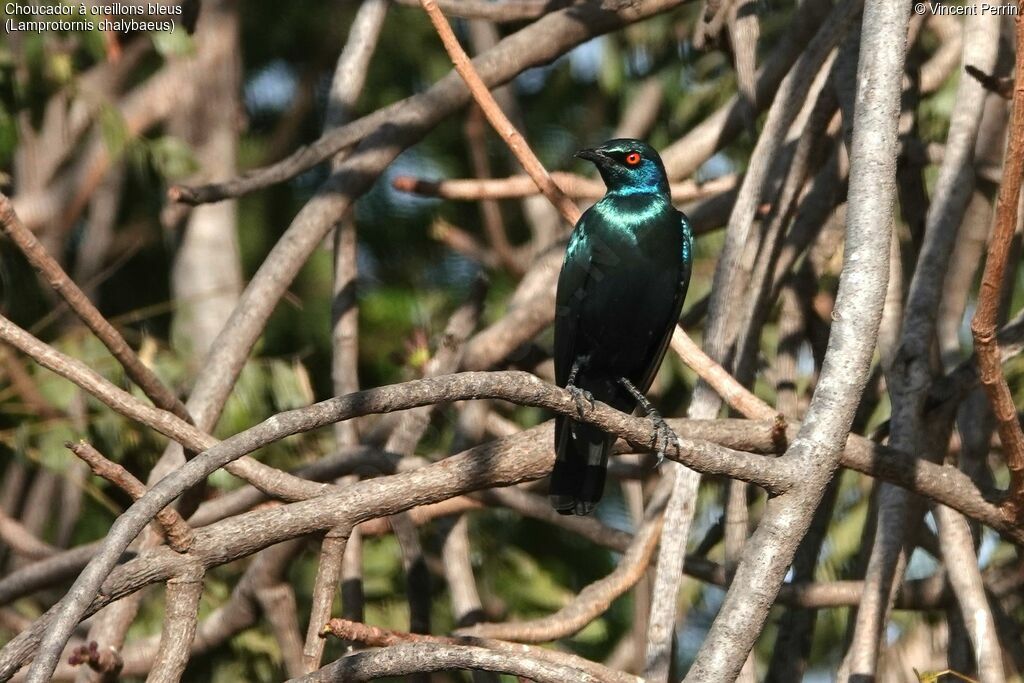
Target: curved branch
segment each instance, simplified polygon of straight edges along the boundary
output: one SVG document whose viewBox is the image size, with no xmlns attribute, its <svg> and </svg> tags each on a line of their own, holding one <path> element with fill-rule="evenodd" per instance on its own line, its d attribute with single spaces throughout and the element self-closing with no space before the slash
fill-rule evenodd
<svg viewBox="0 0 1024 683">
<path fill-rule="evenodd" d="M 553 614 L 529 622 L 480 624 L 458 630 L 457 634 L 461 635 L 536 643 L 551 641 L 575 634 L 606 611 L 613 601 L 635 585 L 642 577 L 648 568 L 660 535 L 664 520 L 663 513 L 671 487 L 668 479 L 663 479 L 647 510 L 644 522 L 614 571 L 606 577 L 588 585 L 567 605 Z"/>
<path fill-rule="evenodd" d="M 465 637 L 454 638 L 410 633 L 381 628 L 343 619 L 333 619 L 323 629 L 323 635 L 332 635 L 344 640 L 358 642 L 374 647 L 388 647 L 409 643 L 420 643 L 444 646 L 474 646 L 512 655 L 525 655 L 529 658 L 562 666 L 568 666 L 608 683 L 642 683 L 637 677 L 612 670 L 573 654 L 497 640 Z"/>
</svg>

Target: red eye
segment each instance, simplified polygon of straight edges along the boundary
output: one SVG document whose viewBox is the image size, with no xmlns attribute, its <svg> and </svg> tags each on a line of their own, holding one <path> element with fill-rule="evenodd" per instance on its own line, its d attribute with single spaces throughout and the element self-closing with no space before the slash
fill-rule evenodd
<svg viewBox="0 0 1024 683">
<path fill-rule="evenodd" d="M 641 155 L 637 152 L 634 151 L 627 154 L 625 158 L 625 162 L 630 166 L 635 166 L 640 163 L 641 159 Z"/>
</svg>

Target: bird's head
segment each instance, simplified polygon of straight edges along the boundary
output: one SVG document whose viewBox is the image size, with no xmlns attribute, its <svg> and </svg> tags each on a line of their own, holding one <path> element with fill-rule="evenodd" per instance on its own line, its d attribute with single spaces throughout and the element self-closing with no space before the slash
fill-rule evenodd
<svg viewBox="0 0 1024 683">
<path fill-rule="evenodd" d="M 593 162 L 596 166 L 610 192 L 619 194 L 668 192 L 668 182 L 664 166 L 658 153 L 649 145 L 639 140 L 625 138 L 611 140 L 596 148 L 580 150 L 574 156 Z"/>
</svg>

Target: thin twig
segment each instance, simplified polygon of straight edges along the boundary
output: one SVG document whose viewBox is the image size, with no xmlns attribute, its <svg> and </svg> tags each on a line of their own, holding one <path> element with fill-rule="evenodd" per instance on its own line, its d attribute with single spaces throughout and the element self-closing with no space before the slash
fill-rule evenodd
<svg viewBox="0 0 1024 683">
<path fill-rule="evenodd" d="M 546 617 L 526 622 L 481 624 L 456 631 L 461 635 L 536 643 L 545 642 L 567 637 L 577 632 L 606 611 L 613 601 L 635 585 L 647 571 L 661 532 L 664 508 L 671 488 L 670 480 L 665 478 L 648 507 L 644 522 L 614 571 L 606 577 L 586 586 L 568 605 Z"/>
<path fill-rule="evenodd" d="M 686 333 L 682 328 L 677 326 L 671 339 L 671 347 L 684 363 L 697 373 L 700 378 L 709 384 L 729 406 L 751 419 L 770 420 L 778 420 L 783 433 L 785 429 L 785 421 L 781 414 L 741 384 L 720 365 L 712 360 Z"/>
<path fill-rule="evenodd" d="M 64 445 L 88 465 L 96 475 L 109 481 L 130 495 L 133 500 L 138 500 L 148 491 L 145 485 L 119 464 L 112 462 L 86 441 L 81 440 L 77 443 L 69 442 Z M 194 538 L 194 533 L 187 523 L 173 506 L 161 510 L 155 517 L 164 533 L 169 546 L 177 552 L 182 553 L 187 552 Z"/>
<path fill-rule="evenodd" d="M 1004 508 L 1008 517 L 1019 521 L 1024 519 L 1024 438 L 1013 397 L 1002 374 L 996 330 L 1001 293 L 1016 224 L 1024 164 L 1024 49 L 1017 49 L 1015 68 L 1015 81 L 1004 168 L 996 206 L 995 217 L 979 293 L 977 307 L 971 325 L 982 384 L 991 402 L 1004 455 L 1011 477 L 1009 492 Z M 1018 46 L 1024 45 L 1024 18 L 1018 15 L 1014 19 Z"/>
<path fill-rule="evenodd" d="M 1000 78 L 984 72 L 975 66 L 967 63 L 964 67 L 966 73 L 976 79 L 987 90 L 995 93 L 1004 99 L 1009 100 L 1013 99 L 1014 87 L 1014 80 L 1011 78 Z"/>
<path fill-rule="evenodd" d="M 9 198 L 0 193 L 0 226 L 18 247 L 29 261 L 46 279 L 50 285 L 104 344 L 124 368 L 128 375 L 158 407 L 173 413 L 186 421 L 190 419 L 184 405 L 135 354 L 121 335 L 101 314 L 82 291 L 47 252 L 45 248 L 34 235 L 20 221 Z"/>
<path fill-rule="evenodd" d="M 479 207 L 481 220 L 491 248 L 496 259 L 511 273 L 521 276 L 525 269 L 524 265 L 509 240 L 507 229 L 500 205 L 494 198 L 481 199 Z M 478 107 L 471 107 L 464 125 L 464 133 L 469 149 L 474 176 L 486 180 L 492 178 L 492 169 L 487 149 L 486 126 L 482 113 Z M 393 184 L 398 189 L 398 177 Z"/>
<path fill-rule="evenodd" d="M 564 6 L 575 4 L 579 0 L 439 0 L 439 4 L 444 11 L 461 18 L 478 19 L 501 23 L 530 20 Z M 419 0 L 397 0 L 398 4 L 416 7 L 420 5 Z"/>
<path fill-rule="evenodd" d="M 456 70 L 466 83 L 473 97 L 494 129 L 502 138 L 539 189 L 559 211 L 570 225 L 575 225 L 579 219 L 581 212 L 574 202 L 563 193 L 525 141 L 519 131 L 504 114 L 458 41 L 448 22 L 437 5 L 437 0 L 421 0 L 421 5 L 429 16 Z"/>
<path fill-rule="evenodd" d="M 540 192 L 534 180 L 526 174 L 502 178 L 451 179 L 432 181 L 409 176 L 396 176 L 391 185 L 399 191 L 453 200 L 474 201 L 493 199 L 510 199 L 534 196 Z M 730 191 L 737 187 L 738 177 L 734 175 L 728 175 L 699 184 L 689 180 L 671 183 L 670 189 L 673 202 L 679 204 Z M 597 199 L 605 194 L 606 188 L 601 181 L 570 173 L 556 171 L 550 174 L 552 181 L 569 197 L 581 199 Z"/>
</svg>

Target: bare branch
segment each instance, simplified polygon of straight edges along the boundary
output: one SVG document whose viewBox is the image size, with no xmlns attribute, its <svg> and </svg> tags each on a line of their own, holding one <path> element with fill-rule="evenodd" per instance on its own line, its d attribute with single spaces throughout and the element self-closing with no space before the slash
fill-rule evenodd
<svg viewBox="0 0 1024 683">
<path fill-rule="evenodd" d="M 569 225 L 575 225 L 579 219 L 581 211 L 560 189 L 525 141 L 522 135 L 503 112 L 488 90 L 486 85 L 461 46 L 435 0 L 421 0 L 421 5 L 427 13 L 453 63 L 456 70 L 466 83 L 473 97 L 494 129 L 502 138 L 539 189 L 559 211 Z"/>
<path fill-rule="evenodd" d="M 909 4 L 870 0 L 865 3 L 857 98 L 858 106 L 851 155 L 850 206 L 847 216 L 847 243 L 826 358 L 805 422 L 783 458 L 801 468 L 804 478 L 789 493 L 770 499 L 760 525 L 747 543 L 733 583 L 686 679 L 690 681 L 732 680 L 737 676 L 763 625 L 799 544 L 839 460 L 862 392 L 867 380 L 888 279 L 888 251 L 877 246 L 889 243 L 895 190 L 895 160 L 890 153 L 895 146 Z"/>
<path fill-rule="evenodd" d="M 196 567 L 191 571 L 168 580 L 167 585 L 166 607 L 159 650 L 146 683 L 177 683 L 181 678 L 189 659 L 191 644 L 196 632 L 197 614 L 200 599 L 203 589 L 203 569 Z"/>
<path fill-rule="evenodd" d="M 302 657 L 302 642 L 299 628 L 297 607 L 294 590 L 288 583 L 279 583 L 272 586 L 257 588 L 256 595 L 265 616 L 270 623 L 279 646 L 287 674 L 292 678 L 305 674 Z"/>
<path fill-rule="evenodd" d="M 21 223 L 10 200 L 0 193 L 0 226 L 18 247 L 29 261 L 46 279 L 50 285 L 65 301 L 106 346 L 132 379 L 158 407 L 173 413 L 184 420 L 189 420 L 187 411 L 181 402 L 137 356 L 117 330 L 101 314 L 82 291 L 47 252 L 35 236 Z"/>
<path fill-rule="evenodd" d="M 931 460 L 940 460 L 946 446 L 952 415 L 925 423 L 923 409 L 929 387 L 939 373 L 934 353 L 936 320 L 950 257 L 973 185 L 973 156 L 986 92 L 976 81 L 964 78 L 959 83 L 947 141 L 947 152 L 939 172 L 935 192 L 927 212 L 923 242 L 909 288 L 898 347 L 887 375 L 892 403 L 891 446 L 905 452 L 924 451 Z M 884 485 L 879 490 L 878 523 L 865 576 L 870 587 L 857 614 L 852 642 L 840 672 L 840 680 L 859 675 L 874 675 L 880 644 L 891 607 L 893 586 L 900 581 L 909 552 L 904 548 L 909 528 L 915 528 L 923 512 L 922 503 L 900 488 Z M 963 61 L 993 66 L 997 57 L 999 17 L 978 15 L 966 22 Z"/>
<path fill-rule="evenodd" d="M 541 192 L 531 176 L 521 175 L 491 179 L 453 179 L 432 181 L 406 176 L 396 176 L 392 182 L 394 188 L 401 191 L 453 200 L 474 201 L 489 199 L 509 199 L 535 196 Z M 737 175 L 727 175 L 701 184 L 689 180 L 671 183 L 670 189 L 673 201 L 677 204 L 727 192 L 737 187 Z M 599 199 L 605 192 L 605 187 L 601 181 L 565 172 L 551 172 L 550 178 L 564 194 L 577 199 Z"/>
<path fill-rule="evenodd" d="M 635 585 L 645 573 L 653 556 L 661 531 L 664 509 L 671 488 L 670 479 L 664 479 L 658 491 L 653 496 L 645 516 L 644 522 L 614 571 L 606 577 L 583 588 L 570 603 L 555 613 L 543 618 L 527 622 L 517 622 L 494 624 L 481 624 L 461 629 L 457 633 L 461 635 L 536 643 L 560 639 L 575 634 L 607 610 L 613 601 Z"/>
<path fill-rule="evenodd" d="M 971 325 L 982 383 L 992 405 L 1007 466 L 1011 474 L 1010 490 L 1005 505 L 1006 514 L 1020 521 L 1024 518 L 1024 432 L 1021 428 L 1013 398 L 1001 371 L 998 344 L 995 337 L 1000 299 L 1017 219 L 1022 176 L 1024 172 L 1024 48 L 1017 49 L 1012 109 L 1003 174 L 996 206 L 996 214 L 988 249 L 976 311 Z M 1018 46 L 1024 45 L 1024 18 L 1018 16 L 1014 19 Z"/>
<path fill-rule="evenodd" d="M 384 126 L 400 128 L 411 122 L 414 129 L 431 128 L 470 99 L 469 90 L 454 72 L 424 93 L 382 108 L 343 127 L 326 133 L 317 141 L 299 149 L 281 162 L 220 183 L 194 187 L 175 186 L 168 191 L 172 199 L 194 204 L 212 202 L 249 193 L 286 180 L 324 161 L 340 151 L 371 137 Z M 499 45 L 473 60 L 484 83 L 491 87 L 501 85 L 525 69 L 543 64 L 589 38 L 677 6 L 683 0 L 648 0 L 636 5 L 614 4 L 609 11 L 601 2 L 592 0 L 569 8 L 548 13 L 529 26 L 503 40 Z M 427 131 L 416 130 L 413 134 L 417 138 Z"/>
<path fill-rule="evenodd" d="M 109 460 L 87 442 L 82 440 L 76 443 L 67 443 L 66 447 L 87 464 L 95 474 L 111 482 L 129 494 L 133 499 L 138 500 L 146 493 L 146 486 L 120 465 Z M 173 506 L 161 510 L 155 517 L 164 533 L 169 546 L 177 552 L 183 553 L 188 551 L 194 537 L 193 531 Z"/>
<path fill-rule="evenodd" d="M 324 633 L 374 646 L 389 648 L 416 646 L 432 646 L 441 650 L 452 648 L 480 649 L 511 658 L 521 657 L 535 665 L 547 665 L 569 669 L 567 680 L 602 681 L 609 683 L 640 683 L 637 677 L 610 670 L 597 664 L 573 655 L 526 645 L 509 643 L 498 640 L 474 638 L 449 638 L 401 632 L 366 625 L 345 620 L 334 619 L 325 626 Z M 356 675 L 341 663 L 360 655 L 352 655 L 322 670 L 324 671 L 339 667 L 331 676 L 341 675 L 341 680 L 363 680 L 359 678 L 349 679 L 345 675 Z M 495 672 L 517 673 L 514 669 L 493 669 L 485 667 L 467 666 Z M 314 678 L 304 680 L 340 680 L 337 678 Z M 530 674 L 530 680 L 549 680 L 536 678 Z M 408 673 L 418 671 L 412 668 Z M 419 671 L 435 670 L 431 668 Z"/>
<path fill-rule="evenodd" d="M 579 0 L 439 0 L 440 9 L 451 15 L 468 19 L 478 19 L 501 23 L 535 19 L 547 13 L 579 2 Z M 420 0 L 398 0 L 398 4 L 414 7 L 420 7 Z"/>
<path fill-rule="evenodd" d="M 974 652 L 981 683 L 1003 683 L 1005 679 L 996 626 L 989 606 L 970 530 L 965 519 L 953 510 L 940 505 L 933 508 L 939 527 L 939 539 L 945 566 Z"/>
<path fill-rule="evenodd" d="M 116 412 L 138 421 L 181 444 L 187 449 L 197 452 L 205 450 L 217 442 L 214 438 L 173 414 L 147 405 L 112 384 L 83 363 L 70 357 L 43 343 L 0 315 L 0 338 L 31 357 L 42 366 L 71 381 L 103 402 Z M 264 491 L 285 499 L 302 499 L 322 492 L 327 485 L 312 483 L 263 464 L 251 458 L 246 458 L 228 469 L 233 473 Z"/>
</svg>

